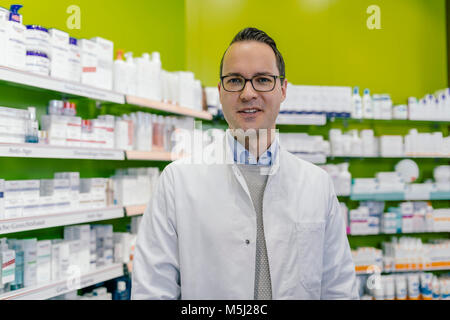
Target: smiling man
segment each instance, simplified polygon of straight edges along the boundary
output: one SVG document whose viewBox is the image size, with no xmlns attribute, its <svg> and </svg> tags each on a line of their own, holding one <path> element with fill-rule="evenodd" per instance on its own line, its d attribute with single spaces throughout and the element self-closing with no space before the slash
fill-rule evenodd
<svg viewBox="0 0 450 320">
<path fill-rule="evenodd" d="M 213 164 L 192 164 L 185 161 L 176 161 L 165 168 L 139 228 L 133 270 L 132 299 L 232 299 L 236 300 L 301 299 L 359 299 L 355 271 L 345 230 L 345 225 L 330 177 L 321 169 L 292 155 L 281 147 L 274 128 L 280 105 L 285 98 L 287 85 L 284 60 L 274 41 L 263 31 L 248 27 L 237 34 L 222 58 L 218 88 L 225 118 L 229 126 L 221 145 L 232 160 Z"/>
</svg>

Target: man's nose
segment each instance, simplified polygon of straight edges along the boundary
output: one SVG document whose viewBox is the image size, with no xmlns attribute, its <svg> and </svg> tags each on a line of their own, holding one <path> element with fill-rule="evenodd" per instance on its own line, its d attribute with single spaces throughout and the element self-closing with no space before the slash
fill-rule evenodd
<svg viewBox="0 0 450 320">
<path fill-rule="evenodd" d="M 241 93 L 240 98 L 245 101 L 247 101 L 253 99 L 257 97 L 257 93 L 254 89 L 252 85 L 251 81 L 247 81 Z"/>
</svg>

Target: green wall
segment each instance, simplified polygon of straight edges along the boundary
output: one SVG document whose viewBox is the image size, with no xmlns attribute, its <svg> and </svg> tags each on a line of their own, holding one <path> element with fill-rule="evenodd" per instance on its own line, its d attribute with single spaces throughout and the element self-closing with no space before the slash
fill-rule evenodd
<svg viewBox="0 0 450 320">
<path fill-rule="evenodd" d="M 285 59 L 288 79 L 291 83 L 310 85 L 336 85 L 368 87 L 375 93 L 391 93 L 395 103 L 404 103 L 409 96 L 415 95 L 419 97 L 447 86 L 447 60 L 445 0 L 287 0 L 281 1 L 259 0 L 186 0 L 186 67 L 194 72 L 208 86 L 215 86 L 218 81 L 220 60 L 229 43 L 238 31 L 249 26 L 260 28 L 274 38 Z M 367 7 L 374 4 L 381 8 L 381 30 L 368 30 L 366 22 L 370 15 L 366 13 Z"/>
<path fill-rule="evenodd" d="M 184 69 L 185 45 L 184 27 L 185 23 L 185 0 L 150 1 L 146 0 L 120 1 L 92 0 L 22 0 L 18 1 L 2 0 L 0 6 L 10 9 L 10 4 L 21 4 L 25 6 L 19 11 L 23 16 L 23 24 L 38 24 L 48 28 L 56 28 L 68 32 L 76 38 L 90 38 L 98 36 L 114 41 L 116 49 L 121 49 L 134 52 L 136 56 L 146 52 L 160 51 L 163 68 L 170 71 L 180 70 Z M 80 8 L 81 16 L 81 30 L 68 30 L 67 21 L 70 16 L 66 11 L 70 5 L 76 5 Z"/>
</svg>

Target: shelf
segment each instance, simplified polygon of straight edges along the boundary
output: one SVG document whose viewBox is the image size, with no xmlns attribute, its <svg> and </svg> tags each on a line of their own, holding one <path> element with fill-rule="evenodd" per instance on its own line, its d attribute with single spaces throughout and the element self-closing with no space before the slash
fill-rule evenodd
<svg viewBox="0 0 450 320">
<path fill-rule="evenodd" d="M 333 156 L 329 156 L 326 158 L 331 159 L 340 159 L 344 158 L 357 159 L 437 159 L 435 158 L 442 159 L 450 159 L 450 155 L 441 155 L 437 154 L 431 155 L 433 154 L 425 155 L 419 155 L 415 154 L 415 155 L 393 156 L 357 156 L 351 155 Z"/>
<path fill-rule="evenodd" d="M 154 101 L 143 98 L 132 96 L 126 95 L 126 103 L 142 107 L 149 108 L 170 113 L 181 115 L 188 116 L 205 120 L 212 120 L 213 116 L 209 112 L 203 111 L 194 110 L 190 108 L 185 107 L 181 107 L 177 105 L 174 105 L 158 101 Z"/>
<path fill-rule="evenodd" d="M 419 269 L 412 269 L 398 270 L 388 271 L 382 270 L 381 274 L 386 274 L 407 273 L 422 272 L 441 271 L 445 271 L 450 270 L 450 262 L 446 263 L 436 263 L 439 264 L 445 264 L 449 266 L 439 266 L 427 268 Z M 356 271 L 356 275 L 368 275 L 373 274 L 372 272 L 362 271 Z M 356 268 L 358 269 L 362 269 L 366 268 L 367 269 L 369 267 L 360 266 Z"/>
<path fill-rule="evenodd" d="M 178 159 L 179 158 L 172 158 L 172 154 L 170 152 L 160 151 L 136 151 L 132 150 L 134 151 L 125 151 L 127 160 L 139 160 L 160 161 L 174 161 Z"/>
<path fill-rule="evenodd" d="M 26 217 L 4 220 L 0 220 L 0 234 L 6 234 L 47 228 L 91 222 L 95 221 L 106 220 L 125 217 L 123 207 L 114 206 L 116 207 L 104 208 L 100 209 L 82 210 L 74 212 L 69 212 L 35 216 L 31 217 Z"/>
<path fill-rule="evenodd" d="M 281 125 L 315 125 L 322 126 L 326 125 L 327 121 L 326 115 L 324 114 L 320 115 L 314 114 L 310 115 L 290 114 L 286 114 L 280 113 L 277 118 L 276 123 L 276 124 Z"/>
<path fill-rule="evenodd" d="M 13 291 L 0 295 L 0 300 L 43 300 L 58 296 L 72 291 L 91 286 L 98 283 L 106 281 L 123 276 L 123 264 L 118 263 L 93 270 L 86 274 L 81 276 L 81 278 L 78 284 L 74 284 L 70 279 L 59 280 L 45 285 L 34 286 Z"/>
<path fill-rule="evenodd" d="M 116 149 L 102 149 L 88 148 L 74 147 L 56 146 L 40 144 L 14 144 L 0 143 L 0 157 L 10 157 L 33 158 L 71 159 L 81 159 L 104 160 L 125 160 L 124 151 Z"/>
<path fill-rule="evenodd" d="M 400 192 L 396 192 L 392 193 L 368 194 L 352 194 L 350 197 L 351 200 L 356 201 L 367 201 L 371 200 L 378 201 L 396 201 L 415 200 L 419 201 L 438 200 L 450 200 L 450 192 L 432 192 L 428 195 L 423 195 L 411 194 Z"/>
<path fill-rule="evenodd" d="M 325 164 L 327 161 L 327 157 L 323 154 L 319 154 L 299 153 L 293 152 L 294 155 L 303 160 L 308 161 L 314 164 Z"/>
<path fill-rule="evenodd" d="M 146 205 L 136 205 L 134 206 L 127 206 L 125 207 L 125 211 L 127 216 L 135 216 L 144 214 L 146 207 Z"/>
<path fill-rule="evenodd" d="M 4 81 L 20 85 L 22 85 L 39 89 L 54 91 L 78 97 L 84 97 L 100 101 L 124 104 L 125 100 L 124 95 L 111 91 L 101 89 L 65 80 L 56 79 L 49 76 L 43 76 L 28 72 L 13 69 L 5 67 L 0 67 L 0 81 Z"/>
<path fill-rule="evenodd" d="M 450 120 L 424 120 L 396 119 L 361 119 L 347 118 L 329 117 L 328 120 L 330 122 L 341 121 L 345 121 L 353 123 L 384 123 L 395 122 L 395 124 L 408 124 L 417 125 L 423 123 L 429 124 L 432 123 L 440 123 L 445 124 L 450 123 Z"/>
<path fill-rule="evenodd" d="M 347 236 L 354 237 L 358 237 L 377 236 L 381 236 L 379 235 L 386 236 L 394 236 L 413 235 L 432 234 L 446 234 L 450 233 L 450 230 L 446 231 L 432 231 L 416 232 L 412 232 L 406 233 L 408 232 L 396 233 L 387 233 L 367 234 L 355 234 L 347 233 Z"/>
</svg>

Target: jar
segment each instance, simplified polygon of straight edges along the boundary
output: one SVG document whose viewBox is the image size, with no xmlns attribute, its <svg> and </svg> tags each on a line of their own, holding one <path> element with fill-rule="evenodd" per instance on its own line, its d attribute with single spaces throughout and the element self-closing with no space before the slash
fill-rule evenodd
<svg viewBox="0 0 450 320">
<path fill-rule="evenodd" d="M 27 71 L 41 75 L 47 76 L 49 75 L 50 67 L 50 60 L 46 53 L 39 52 L 33 51 L 27 51 L 26 56 L 26 69 Z"/>
</svg>

